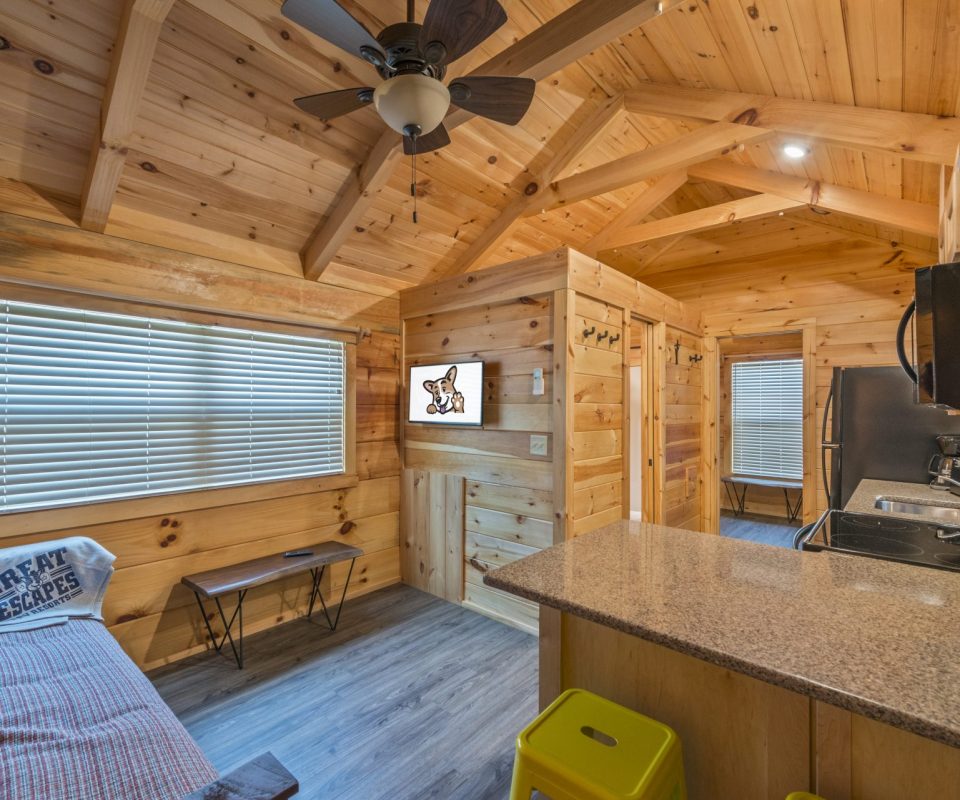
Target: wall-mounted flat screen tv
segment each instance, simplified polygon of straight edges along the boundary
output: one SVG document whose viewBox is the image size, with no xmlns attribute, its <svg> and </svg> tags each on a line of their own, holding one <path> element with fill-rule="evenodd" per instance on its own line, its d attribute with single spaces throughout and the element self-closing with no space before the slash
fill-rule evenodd
<svg viewBox="0 0 960 800">
<path fill-rule="evenodd" d="M 483 380 L 483 361 L 469 361 L 411 367 L 409 376 L 408 421 L 414 423 L 423 423 L 478 426 L 482 424 Z"/>
</svg>

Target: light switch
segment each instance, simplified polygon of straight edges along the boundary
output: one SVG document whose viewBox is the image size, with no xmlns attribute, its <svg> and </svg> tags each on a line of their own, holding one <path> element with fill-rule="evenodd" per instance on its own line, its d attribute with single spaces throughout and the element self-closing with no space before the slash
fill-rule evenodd
<svg viewBox="0 0 960 800">
<path fill-rule="evenodd" d="M 546 456 L 548 441 L 547 436 L 543 435 L 530 435 L 530 454 L 535 455 Z"/>
<path fill-rule="evenodd" d="M 541 396 L 545 393 L 544 382 L 543 368 L 536 368 L 533 372 L 533 396 Z"/>
</svg>

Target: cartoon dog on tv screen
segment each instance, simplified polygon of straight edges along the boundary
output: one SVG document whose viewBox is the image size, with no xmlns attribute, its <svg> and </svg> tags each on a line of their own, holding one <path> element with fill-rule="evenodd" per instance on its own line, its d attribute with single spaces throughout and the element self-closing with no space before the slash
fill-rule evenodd
<svg viewBox="0 0 960 800">
<path fill-rule="evenodd" d="M 425 408 L 428 414 L 439 414 L 444 415 L 448 413 L 464 414 L 464 396 L 455 388 L 455 382 L 457 375 L 457 366 L 452 366 L 443 377 L 435 381 L 424 381 L 423 387 L 432 397 L 432 402 Z"/>
</svg>

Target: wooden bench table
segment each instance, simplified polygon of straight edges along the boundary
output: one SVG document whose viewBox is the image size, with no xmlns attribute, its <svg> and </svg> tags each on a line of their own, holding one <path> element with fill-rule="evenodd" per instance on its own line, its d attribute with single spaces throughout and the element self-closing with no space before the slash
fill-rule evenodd
<svg viewBox="0 0 960 800">
<path fill-rule="evenodd" d="M 751 476 L 735 475 L 726 475 L 721 478 L 732 506 L 734 515 L 738 517 L 744 513 L 746 496 L 749 486 L 757 486 L 782 489 L 784 494 L 788 522 L 795 523 L 799 517 L 802 507 L 803 494 L 802 494 L 803 484 L 801 480 L 783 479 L 770 479 Z M 791 504 L 789 496 L 789 490 L 796 490 L 801 493 L 795 504 Z M 737 489 L 738 483 L 743 487 L 740 493 Z"/>
<path fill-rule="evenodd" d="M 310 555 L 287 557 L 280 553 L 182 577 L 181 582 L 194 592 L 209 634 L 218 653 L 228 640 L 239 668 L 243 669 L 243 602 L 248 589 L 309 570 L 312 576 L 311 593 L 307 617 L 311 618 L 318 596 L 331 631 L 336 630 L 356 558 L 364 553 L 361 549 L 338 542 L 327 542 L 299 549 L 309 551 Z M 319 588 L 327 565 L 348 560 L 351 564 L 336 615 L 333 620 Z M 218 643 L 203 606 L 203 598 L 214 600 L 226 633 Z M 220 600 L 223 595 L 237 592 L 237 605 L 228 621 Z M 238 642 L 233 641 L 232 626 L 238 620 L 239 631 Z"/>
</svg>

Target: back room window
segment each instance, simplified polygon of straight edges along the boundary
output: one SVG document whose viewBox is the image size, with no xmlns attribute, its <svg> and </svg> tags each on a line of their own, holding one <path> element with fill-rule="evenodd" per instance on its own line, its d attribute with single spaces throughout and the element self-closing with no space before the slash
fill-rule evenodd
<svg viewBox="0 0 960 800">
<path fill-rule="evenodd" d="M 733 363 L 732 369 L 731 427 L 732 431 L 732 469 L 735 474 L 770 478 L 801 479 L 803 474 L 803 451 L 802 444 L 803 422 L 803 359 L 786 359 Z"/>
<path fill-rule="evenodd" d="M 344 423 L 346 364 L 342 341 L 0 300 L 0 511 L 19 511 L 130 497 L 343 472 L 345 460 Z"/>
</svg>

